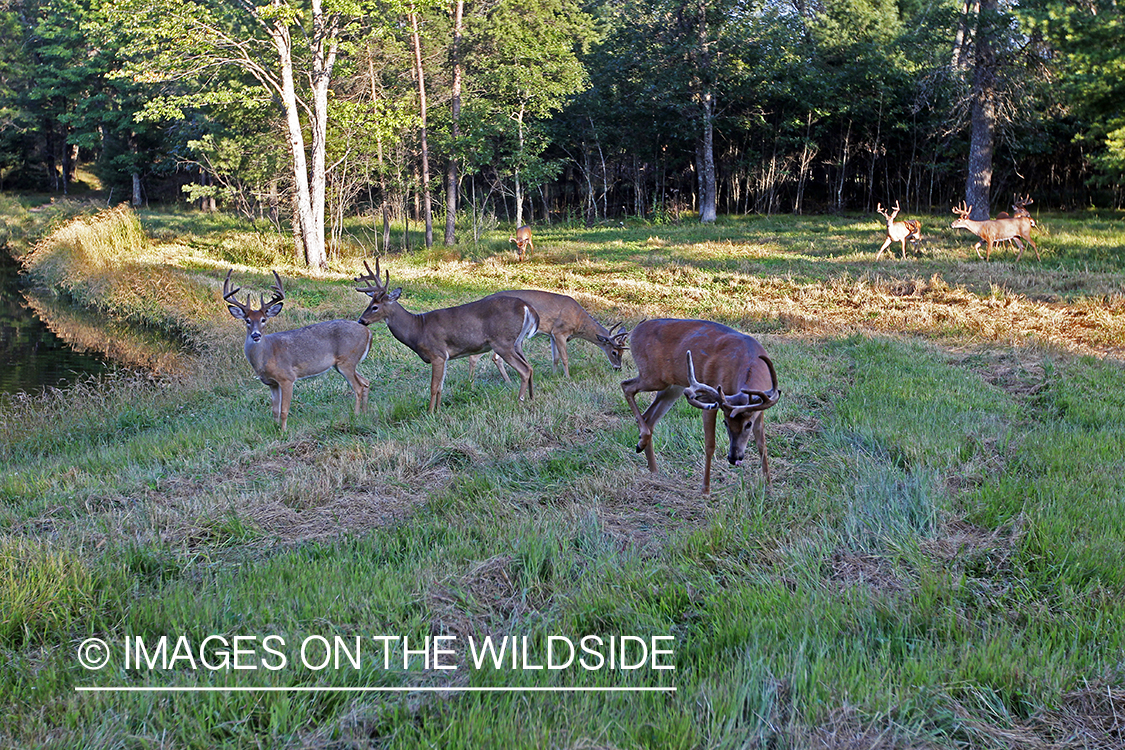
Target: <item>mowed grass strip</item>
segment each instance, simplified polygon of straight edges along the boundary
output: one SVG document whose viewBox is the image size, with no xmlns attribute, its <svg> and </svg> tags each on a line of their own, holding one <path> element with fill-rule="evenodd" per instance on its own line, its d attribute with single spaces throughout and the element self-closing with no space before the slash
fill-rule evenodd
<svg viewBox="0 0 1125 750">
<path fill-rule="evenodd" d="M 979 328 L 920 323 L 907 338 L 872 323 L 881 297 L 852 291 L 939 277 L 950 309 L 1010 298 L 1031 310 L 1080 309 L 1094 298 L 1046 299 L 1077 252 L 1059 247 L 1041 263 L 1014 268 L 1040 291 L 972 290 L 1003 267 L 967 261 L 952 233 L 925 256 L 875 270 L 865 222 L 774 218 L 709 228 L 545 231 L 544 253 L 521 265 L 495 253 L 473 261 L 420 253 L 387 260 L 406 307 L 419 311 L 501 288 L 554 287 L 575 295 L 604 321 L 659 313 L 714 318 L 757 333 L 777 363 L 784 397 L 766 419 L 775 485 L 762 487 L 755 460 L 743 471 L 720 465 L 710 498 L 699 497 L 703 435 L 699 411 L 678 403 L 656 430 L 660 475 L 650 476 L 634 450 L 637 429 L 620 394 L 620 380 L 593 346 L 572 343 L 572 380 L 552 374 L 544 339 L 526 345 L 536 370 L 536 400 L 521 406 L 489 365 L 470 384 L 464 362 L 451 365 L 442 410 L 425 415 L 430 369 L 380 327 L 363 371 L 373 382 L 370 414 L 351 416 L 347 385 L 334 374 L 298 384 L 287 434 L 271 425 L 267 388 L 254 380 L 241 353 L 242 331 L 217 300 L 228 257 L 204 261 L 216 238 L 193 245 L 185 266 L 166 260 L 170 276 L 198 286 L 200 357 L 197 369 L 163 381 L 130 377 L 2 406 L 5 598 L 32 603 L 4 619 L 0 698 L 11 709 L 0 733 L 2 743 L 119 746 L 125 738 L 190 747 L 386 745 L 618 747 L 849 746 L 855 737 L 893 747 L 1001 747 L 1111 741 L 1122 702 L 1121 445 L 1125 384 L 1118 361 L 1082 355 L 1084 344 L 1060 329 L 1050 343 L 978 335 Z M 376 636 L 528 637 L 533 656 L 543 654 L 549 636 L 674 635 L 675 671 L 480 669 L 434 670 L 365 660 L 360 669 L 207 670 L 179 662 L 172 670 L 82 670 L 74 653 L 89 634 L 120 645 L 126 636 L 202 639 L 213 634 L 355 639 Z M 74 694 L 75 685 L 202 686 L 676 686 L 673 695 Z M 295 278 L 289 325 L 355 315 L 363 302 L 347 282 L 352 258 L 322 280 Z M 854 304 L 843 335 L 811 305 L 783 315 L 769 309 L 827 288 Z M 1095 247 L 1122 243 L 1112 226 L 1083 241 Z M 945 275 L 969 272 L 979 281 L 951 286 Z M 857 283 L 858 273 L 889 274 L 886 281 Z M 268 268 L 248 272 L 268 286 Z"/>
</svg>

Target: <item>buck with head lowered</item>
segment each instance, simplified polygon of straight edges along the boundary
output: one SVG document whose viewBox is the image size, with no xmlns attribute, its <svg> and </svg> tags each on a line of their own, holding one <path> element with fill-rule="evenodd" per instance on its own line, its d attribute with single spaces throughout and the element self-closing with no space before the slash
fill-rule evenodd
<svg viewBox="0 0 1125 750">
<path fill-rule="evenodd" d="M 415 352 L 423 361 L 432 365 L 429 411 L 433 412 L 440 404 L 447 360 L 490 352 L 496 353 L 519 373 L 521 382 L 518 399 L 533 398 L 532 376 L 533 370 L 522 350 L 523 341 L 538 330 L 538 317 L 533 308 L 521 300 L 510 297 L 489 297 L 455 307 L 438 309 L 419 314 L 410 313 L 397 302 L 403 289 L 389 290 L 389 271 L 381 281 L 379 259 L 373 273 L 365 260 L 366 273 L 355 280 L 368 285 L 356 289 L 372 298 L 358 322 L 366 326 L 384 319 L 392 335 Z"/>
<path fill-rule="evenodd" d="M 607 329 L 598 322 L 574 299 L 568 295 L 538 290 L 512 290 L 493 293 L 490 297 L 504 296 L 517 298 L 531 305 L 539 317 L 539 332 L 551 338 L 552 372 L 556 369 L 561 361 L 565 376 L 570 377 L 567 343 L 570 339 L 579 338 L 593 343 L 603 351 L 614 370 L 621 370 L 623 353 L 626 349 L 629 333 L 622 324 L 616 323 Z M 493 358 L 505 380 L 509 381 L 501 360 L 494 353 Z M 475 369 L 479 355 L 470 358 L 470 380 Z"/>
<path fill-rule="evenodd" d="M 638 422 L 640 437 L 636 450 L 645 452 L 650 472 L 657 472 L 652 442 L 654 426 L 682 394 L 691 405 L 703 411 L 705 458 L 702 492 L 709 495 L 712 458 L 715 450 L 715 429 L 718 411 L 722 412 L 730 443 L 728 461 L 733 467 L 742 465 L 748 440 L 753 435 L 760 456 L 763 475 L 768 484 L 770 477 L 764 431 L 764 412 L 777 403 L 780 397 L 774 365 L 756 339 L 724 325 L 704 320 L 659 319 L 643 321 L 630 334 L 631 351 L 638 370 L 638 377 L 622 382 L 624 396 Z M 638 392 L 657 392 L 653 401 L 643 415 L 634 400 Z"/>
<path fill-rule="evenodd" d="M 244 348 L 245 355 L 261 381 L 271 389 L 272 413 L 281 430 L 285 430 L 295 380 L 321 375 L 333 367 L 347 379 L 355 395 L 355 413 L 365 410 L 370 383 L 358 373 L 357 366 L 368 354 L 372 332 L 352 320 L 336 320 L 318 323 L 292 330 L 263 335 L 263 328 L 268 320 L 282 312 L 284 294 L 280 277 L 274 270 L 273 298 L 267 302 L 261 296 L 259 309 L 251 308 L 249 295 L 245 304 L 238 301 L 235 296 L 241 288 L 231 288 L 231 268 L 224 281 L 223 298 L 232 316 L 245 322 L 247 333 Z"/>
<path fill-rule="evenodd" d="M 534 248 L 530 226 L 524 225 L 517 229 L 515 235 L 510 237 L 509 241 L 516 244 L 517 248 L 517 256 L 519 261 L 525 260 L 525 255 L 529 255 Z"/>
</svg>

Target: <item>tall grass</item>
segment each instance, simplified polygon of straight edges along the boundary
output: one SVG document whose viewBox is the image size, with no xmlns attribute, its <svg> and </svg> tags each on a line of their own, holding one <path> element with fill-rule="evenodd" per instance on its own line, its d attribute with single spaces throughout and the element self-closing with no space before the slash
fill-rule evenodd
<svg viewBox="0 0 1125 750">
<path fill-rule="evenodd" d="M 536 399 L 522 406 L 489 367 L 470 383 L 464 365 L 451 364 L 441 411 L 425 414 L 430 368 L 380 327 L 362 369 L 373 385 L 370 413 L 354 417 L 346 384 L 334 375 L 298 383 L 286 434 L 271 424 L 267 389 L 254 379 L 217 290 L 230 263 L 230 226 L 198 239 L 180 229 L 106 262 L 111 274 L 136 274 L 138 295 L 162 301 L 164 279 L 188 301 L 181 311 L 203 344 L 192 368 L 173 381 L 124 377 L 0 409 L 0 601 L 20 601 L 0 638 L 0 698 L 8 708 L 0 745 L 236 747 L 858 747 L 932 748 L 1115 747 L 1124 744 L 1117 717 L 1125 710 L 1122 493 L 1125 384 L 1112 349 L 1121 312 L 1108 294 L 1113 274 L 1075 267 L 1076 248 L 1024 265 L 967 261 L 953 233 L 931 232 L 931 255 L 875 266 L 879 225 L 852 217 L 727 219 L 716 227 L 542 228 L 531 261 L 515 263 L 498 234 L 477 247 L 383 258 L 414 311 L 461 302 L 492 290 L 530 286 L 567 291 L 603 320 L 661 314 L 715 318 L 757 334 L 777 364 L 783 397 L 765 422 L 775 484 L 764 487 L 756 470 L 716 466 L 712 497 L 701 498 L 702 430 L 698 411 L 680 403 L 661 422 L 654 439 L 662 473 L 650 476 L 634 450 L 637 434 L 619 382 L 596 347 L 571 344 L 572 380 L 550 375 L 549 349 L 539 337 L 526 345 L 536 372 Z M 539 648 L 550 635 L 674 635 L 674 672 L 562 673 L 501 669 L 436 672 L 418 664 L 319 671 L 82 670 L 75 662 L 76 643 L 92 632 L 117 645 L 126 637 L 281 634 L 292 644 L 307 635 L 525 636 Z M 144 686 L 676 686 L 672 695 L 527 693 L 75 695 L 74 685 Z M 282 328 L 357 313 L 362 299 L 348 282 L 357 259 L 340 258 L 324 278 L 288 269 Z M 109 310 L 127 307 L 94 261 L 80 260 L 70 243 L 39 258 L 71 280 Z M 1060 218 L 1078 246 L 1117 246 L 1125 234 Z M 238 268 L 247 291 L 269 285 L 269 268 Z"/>
</svg>

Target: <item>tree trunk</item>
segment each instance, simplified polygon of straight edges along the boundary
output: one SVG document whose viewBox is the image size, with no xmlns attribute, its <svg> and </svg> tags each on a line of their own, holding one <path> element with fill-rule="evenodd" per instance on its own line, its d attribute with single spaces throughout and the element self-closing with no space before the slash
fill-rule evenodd
<svg viewBox="0 0 1125 750">
<path fill-rule="evenodd" d="M 989 216 L 996 117 L 996 64 L 992 41 L 992 29 L 998 0 L 982 0 L 976 26 L 974 63 L 971 94 L 971 137 L 965 197 L 966 202 L 972 209 L 971 216 L 972 220 L 987 220 Z"/>
<path fill-rule="evenodd" d="M 514 173 L 515 206 L 516 212 L 516 218 L 515 223 L 517 228 L 524 225 L 523 220 L 523 201 L 522 184 L 520 178 L 520 173 L 518 165 Z M 522 161 L 524 149 L 524 104 L 521 102 L 520 110 L 516 118 L 518 127 L 518 161 Z"/>
<path fill-rule="evenodd" d="M 451 109 L 451 126 L 452 146 L 447 169 L 446 202 L 446 221 L 444 242 L 447 247 L 455 244 L 455 230 L 458 196 L 458 167 L 456 155 L 459 132 L 459 123 L 461 104 L 462 70 L 459 53 L 463 30 L 463 20 L 464 0 L 457 0 L 455 7 L 454 34 L 451 55 L 453 75 Z"/>
<path fill-rule="evenodd" d="M 316 258 L 310 258 L 310 266 L 327 269 L 327 258 L 324 241 L 325 227 L 326 158 L 327 144 L 328 92 L 338 44 L 338 22 L 335 15 L 324 13 L 321 0 L 313 0 L 312 88 L 313 92 L 311 127 L 312 169 L 310 180 L 313 232 L 319 240 Z"/>
<path fill-rule="evenodd" d="M 714 104 L 712 92 L 708 90 L 703 93 L 702 109 L 703 127 L 701 149 L 701 169 L 700 222 L 705 223 L 712 223 L 716 221 L 716 200 L 717 194 L 713 139 L 713 112 Z"/>
<path fill-rule="evenodd" d="M 299 239 L 298 255 L 307 266 L 322 268 L 326 266 L 323 231 L 317 234 L 313 203 L 310 189 L 309 172 L 304 137 L 297 100 L 294 81 L 291 40 L 288 27 L 280 23 L 270 27 L 270 35 L 279 56 L 281 79 L 281 93 L 282 105 L 285 111 L 294 176 L 294 233 Z"/>
<path fill-rule="evenodd" d="M 411 22 L 414 51 L 414 57 L 419 93 L 421 126 L 420 131 L 421 163 L 422 172 L 421 179 L 424 206 L 425 242 L 427 248 L 432 248 L 433 242 L 432 207 L 432 199 L 429 181 L 429 169 L 427 131 L 427 103 L 421 54 L 420 39 L 416 12 L 411 11 L 409 17 Z"/>
</svg>

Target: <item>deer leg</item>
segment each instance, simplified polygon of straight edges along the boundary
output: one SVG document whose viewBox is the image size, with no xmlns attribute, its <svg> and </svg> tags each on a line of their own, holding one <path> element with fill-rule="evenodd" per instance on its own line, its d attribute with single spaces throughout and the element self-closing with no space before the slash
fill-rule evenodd
<svg viewBox="0 0 1125 750">
<path fill-rule="evenodd" d="M 504 361 L 494 350 L 491 355 L 491 359 L 495 364 L 505 383 L 511 386 L 511 380 L 506 371 L 504 364 Z"/>
<path fill-rule="evenodd" d="M 1018 250 L 1016 260 L 1019 261 L 1022 256 L 1022 253 L 1025 247 L 1018 237 L 1012 237 L 1010 241 L 1017 246 Z"/>
<path fill-rule="evenodd" d="M 475 373 L 478 361 L 484 354 L 476 354 L 468 356 L 469 364 L 469 377 L 470 383 L 473 383 L 475 378 Z"/>
<path fill-rule="evenodd" d="M 902 260 L 906 261 L 906 244 L 907 238 L 904 237 L 900 242 L 901 248 Z"/>
<path fill-rule="evenodd" d="M 767 484 L 771 483 L 770 473 L 768 463 L 764 429 L 764 420 L 765 416 L 764 412 L 759 412 L 753 419 L 753 436 L 761 458 L 762 470 L 763 475 Z"/>
<path fill-rule="evenodd" d="M 290 380 L 279 382 L 278 386 L 280 393 L 278 416 L 281 431 L 286 431 L 287 418 L 291 401 L 294 382 Z"/>
<path fill-rule="evenodd" d="M 886 249 L 892 242 L 892 239 L 889 235 L 885 240 L 883 244 L 877 253 L 876 260 L 878 261 L 883 253 Z"/>
<path fill-rule="evenodd" d="M 549 337 L 552 366 L 551 371 L 552 377 L 556 374 L 558 366 L 560 360 L 557 340 L 554 334 L 550 334 Z"/>
<path fill-rule="evenodd" d="M 428 411 L 432 414 L 440 404 L 443 385 L 446 367 L 446 359 L 434 357 L 432 361 L 431 393 Z"/>
<path fill-rule="evenodd" d="M 281 396 L 280 385 L 277 383 L 267 383 L 271 393 L 271 413 L 276 423 L 281 424 Z"/>
<path fill-rule="evenodd" d="M 557 352 L 557 357 L 561 359 L 565 376 L 569 379 L 570 377 L 567 347 L 567 340 L 565 336 L 561 335 L 554 335 L 552 338 L 553 347 Z"/>
<path fill-rule="evenodd" d="M 633 390 L 633 399 L 626 390 L 626 397 L 630 404 L 638 421 L 640 436 L 636 451 L 645 453 L 650 473 L 656 473 L 657 469 L 652 442 L 653 431 L 657 423 L 668 410 L 673 406 L 684 390 L 683 386 L 672 385 L 657 393 L 652 403 L 642 415 L 635 403 L 635 395 L 639 390 Z"/>
<path fill-rule="evenodd" d="M 710 495 L 710 482 L 712 461 L 715 449 L 715 431 L 717 415 L 717 410 L 708 410 L 703 412 L 704 437 L 705 441 L 705 457 L 703 483 L 701 491 L 703 495 Z"/>
<path fill-rule="evenodd" d="M 366 411 L 368 394 L 370 385 L 368 381 L 359 374 L 355 366 L 347 363 L 342 363 L 336 366 L 337 371 L 347 380 L 353 391 L 355 396 L 355 406 L 354 413 L 358 415 L 362 411 Z"/>
<path fill-rule="evenodd" d="M 634 415 L 638 425 L 639 433 L 639 439 L 635 452 L 645 452 L 650 472 L 656 473 L 656 466 L 651 444 L 652 429 L 640 411 L 635 399 L 636 394 L 644 390 L 644 386 L 639 376 L 621 383 L 623 394 Z M 652 407 L 648 410 L 652 412 Z"/>
<path fill-rule="evenodd" d="M 510 348 L 494 349 L 494 356 L 498 357 L 498 361 L 506 362 L 516 370 L 521 380 L 518 401 L 533 400 L 533 387 L 532 383 L 533 369 L 523 353 L 519 345 Z M 497 365 L 502 368 L 502 364 Z"/>
</svg>

